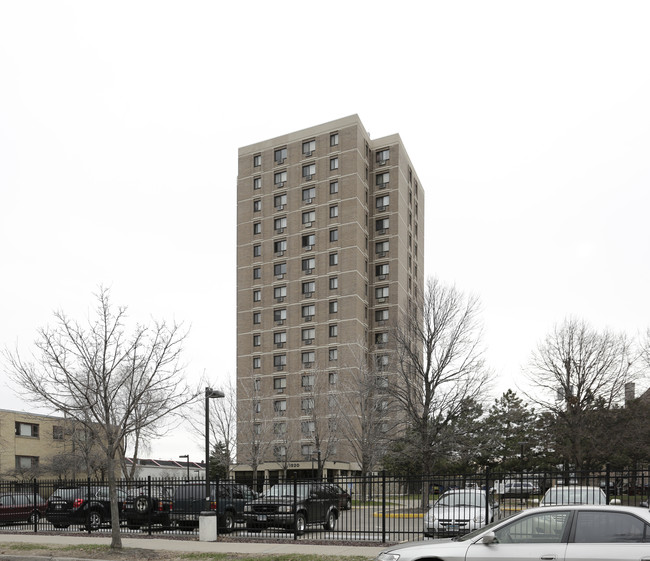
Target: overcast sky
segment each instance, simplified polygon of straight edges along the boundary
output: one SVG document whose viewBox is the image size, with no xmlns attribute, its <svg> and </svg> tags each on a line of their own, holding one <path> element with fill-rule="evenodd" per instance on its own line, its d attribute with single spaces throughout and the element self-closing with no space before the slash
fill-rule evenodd
<svg viewBox="0 0 650 561">
<path fill-rule="evenodd" d="M 111 288 L 114 302 L 128 305 L 133 321 L 154 317 L 183 322 L 192 327 L 185 354 L 190 381 L 205 373 L 217 387 L 235 373 L 235 244 L 237 147 L 356 113 L 374 138 L 399 132 L 425 189 L 425 272 L 481 297 L 489 363 L 497 375 L 494 396 L 517 383 L 532 350 L 554 325 L 568 316 L 582 317 L 596 327 L 624 331 L 632 336 L 650 326 L 649 302 L 650 272 L 650 3 L 642 1 L 478 1 L 178 2 L 16 1 L 0 2 L 0 345 L 29 351 L 37 329 L 49 323 L 56 308 L 83 320 L 100 284 Z M 163 459 L 189 453 L 198 459 L 202 453 L 200 437 L 190 444 L 186 433 L 152 443 L 151 455 Z M 2 386 L 0 409 L 34 409 Z"/>
</svg>

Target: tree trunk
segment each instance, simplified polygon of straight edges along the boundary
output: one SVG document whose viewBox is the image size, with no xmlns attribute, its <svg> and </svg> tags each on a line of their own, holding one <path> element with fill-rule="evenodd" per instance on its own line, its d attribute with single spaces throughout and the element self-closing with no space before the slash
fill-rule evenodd
<svg viewBox="0 0 650 561">
<path fill-rule="evenodd" d="M 120 528 L 119 508 L 117 494 L 117 484 L 115 474 L 115 458 L 109 455 L 108 460 L 108 479 L 110 499 L 111 523 L 111 549 L 122 549 L 122 544 Z"/>
</svg>

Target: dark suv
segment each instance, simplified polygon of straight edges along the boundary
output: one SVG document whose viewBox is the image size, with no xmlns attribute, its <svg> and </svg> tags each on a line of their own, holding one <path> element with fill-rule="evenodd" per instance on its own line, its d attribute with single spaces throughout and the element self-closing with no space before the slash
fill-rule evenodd
<svg viewBox="0 0 650 561">
<path fill-rule="evenodd" d="M 46 511 L 46 518 L 56 528 L 66 528 L 71 525 L 81 525 L 90 530 L 97 530 L 102 524 L 110 522 L 111 516 L 109 488 L 105 486 L 99 487 L 90 487 L 90 495 L 88 487 L 65 487 L 57 489 L 49 498 Z M 121 513 L 126 494 L 123 490 L 117 489 L 118 507 Z"/>
<path fill-rule="evenodd" d="M 138 529 L 142 526 L 160 525 L 168 527 L 171 521 L 170 516 L 173 508 L 172 493 L 172 488 L 160 486 L 152 486 L 150 490 L 146 485 L 135 489 L 130 490 L 124 503 L 124 511 L 123 516 L 129 529 Z"/>
<path fill-rule="evenodd" d="M 273 486 L 259 498 L 246 504 L 244 511 L 244 517 L 249 531 L 258 532 L 263 528 L 278 527 L 293 530 L 298 534 L 303 534 L 307 526 L 321 524 L 328 531 L 334 531 L 339 515 L 339 497 L 330 484 L 324 483 L 285 483 Z"/>
<path fill-rule="evenodd" d="M 255 498 L 253 491 L 246 486 L 229 481 L 219 482 L 218 500 L 215 500 L 217 488 L 215 483 L 211 483 L 210 500 L 210 509 L 216 511 L 218 528 L 225 533 L 233 530 L 236 522 L 243 521 L 244 505 Z M 199 513 L 205 510 L 206 504 L 206 489 L 205 484 L 196 482 L 176 486 L 173 491 L 174 501 L 174 508 L 171 516 L 172 522 L 180 528 L 189 530 L 199 527 Z"/>
</svg>

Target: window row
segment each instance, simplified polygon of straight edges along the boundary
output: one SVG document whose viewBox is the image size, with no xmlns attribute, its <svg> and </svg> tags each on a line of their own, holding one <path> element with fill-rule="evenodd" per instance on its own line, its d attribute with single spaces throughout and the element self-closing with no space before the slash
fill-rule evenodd
<svg viewBox="0 0 650 561">
<path fill-rule="evenodd" d="M 316 336 L 315 332 L 315 328 L 303 328 L 301 331 L 301 340 L 303 344 L 314 344 Z M 273 333 L 273 342 L 278 347 L 283 347 L 287 341 L 287 331 L 279 331 Z M 331 324 L 328 328 L 329 337 L 334 338 L 338 337 L 338 324 Z M 254 348 L 262 345 L 262 334 L 254 334 L 252 339 Z M 303 362 L 315 362 L 312 360 L 303 360 Z"/>
<path fill-rule="evenodd" d="M 316 140 L 314 139 L 302 142 L 302 155 L 305 157 L 309 157 L 313 155 L 316 150 Z M 284 163 L 288 156 L 288 148 L 285 147 L 274 149 L 274 162 L 276 165 L 280 165 Z M 339 145 L 339 132 L 330 133 L 329 142 L 329 147 L 335 147 Z M 253 156 L 253 167 L 259 167 L 262 165 L 262 154 L 257 154 Z"/>
<path fill-rule="evenodd" d="M 287 308 L 277 308 L 273 310 L 273 320 L 276 324 L 281 325 L 285 323 L 287 319 Z M 301 317 L 306 321 L 311 321 L 316 314 L 315 305 L 301 306 Z M 334 314 L 338 313 L 338 301 L 334 300 L 328 302 L 328 306 L 329 314 Z M 260 325 L 262 322 L 262 311 L 254 311 L 252 317 L 254 325 Z"/>
<path fill-rule="evenodd" d="M 301 368 L 310 368 L 316 363 L 316 355 L 315 351 L 305 351 L 301 353 Z M 286 353 L 273 354 L 273 365 L 276 370 L 283 370 L 287 364 L 287 357 Z M 328 362 L 334 362 L 338 361 L 338 348 L 333 348 L 328 350 Z M 261 368 L 262 362 L 262 356 L 254 356 L 252 360 L 253 369 L 256 370 Z M 283 390 L 284 386 L 281 388 L 274 386 L 274 389 L 279 390 Z M 277 378 L 277 380 L 284 380 L 286 386 L 286 378 Z"/>
</svg>

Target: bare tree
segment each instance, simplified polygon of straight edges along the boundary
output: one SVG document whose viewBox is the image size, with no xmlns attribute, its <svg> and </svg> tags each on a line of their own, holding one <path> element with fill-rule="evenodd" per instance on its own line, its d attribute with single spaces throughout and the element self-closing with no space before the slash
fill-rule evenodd
<svg viewBox="0 0 650 561">
<path fill-rule="evenodd" d="M 342 438 L 341 442 L 345 442 L 352 456 L 360 466 L 363 475 L 370 475 L 380 463 L 390 441 L 394 437 L 402 421 L 397 402 L 385 382 L 387 372 L 391 370 L 391 360 L 394 354 L 383 345 L 376 345 L 374 354 L 368 360 L 368 349 L 364 344 L 349 346 L 345 368 L 341 368 L 341 376 L 337 386 L 336 401 L 339 408 L 339 426 Z"/>
<path fill-rule="evenodd" d="M 468 297 L 452 286 L 445 285 L 436 279 L 428 279 L 425 291 L 401 320 L 395 329 L 397 379 L 393 389 L 395 397 L 403 408 L 409 427 L 408 436 L 409 454 L 418 459 L 422 472 L 432 468 L 438 451 L 444 449 L 445 443 L 441 441 L 445 428 L 456 420 L 463 412 L 468 400 L 478 400 L 485 388 L 490 376 L 485 368 L 481 341 L 482 329 L 478 318 L 479 304 L 477 297 Z M 424 508 L 428 502 L 428 492 L 422 492 Z"/>
<path fill-rule="evenodd" d="M 285 421 L 275 421 L 273 429 L 273 455 L 276 461 L 279 465 L 283 474 L 283 479 L 287 478 L 289 466 L 298 456 L 299 450 L 300 433 L 296 424 Z"/>
<path fill-rule="evenodd" d="M 582 320 L 568 319 L 556 326 L 532 354 L 527 376 L 529 381 L 536 391 L 526 394 L 528 398 L 552 414 L 558 451 L 578 469 L 583 469 L 593 456 L 593 449 L 590 442 L 593 431 L 592 420 L 599 411 L 608 410 L 623 400 L 625 384 L 631 379 L 631 363 L 630 346 L 625 335 L 606 331 L 598 332 Z"/>
<path fill-rule="evenodd" d="M 309 372 L 309 383 L 303 383 L 304 394 L 301 399 L 301 412 L 302 416 L 301 425 L 302 441 L 308 443 L 311 448 L 312 459 L 317 459 L 317 476 L 320 480 L 323 475 L 323 466 L 328 459 L 337 453 L 337 447 L 340 439 L 339 430 L 339 417 L 340 409 L 336 400 L 336 396 L 329 391 L 329 372 L 315 368 Z"/>
<path fill-rule="evenodd" d="M 126 330 L 126 307 L 112 307 L 108 290 L 102 288 L 97 296 L 97 308 L 85 326 L 61 312 L 55 312 L 55 326 L 40 329 L 32 359 L 27 361 L 16 352 L 5 352 L 11 377 L 18 387 L 31 399 L 35 397 L 55 410 L 61 411 L 94 438 L 94 442 L 101 448 L 111 496 L 112 548 L 122 548 L 116 487 L 116 473 L 125 438 L 145 429 L 151 435 L 160 434 L 178 409 L 194 399 L 196 395 L 184 384 L 180 360 L 185 333 L 180 325 L 155 322 L 152 326 L 136 325 L 129 335 Z"/>
<path fill-rule="evenodd" d="M 243 398 L 237 411 L 238 423 L 238 457 L 251 467 L 253 474 L 253 488 L 257 490 L 258 469 L 265 459 L 272 439 L 273 426 L 269 421 L 270 415 L 264 411 L 264 406 L 269 403 L 263 403 L 261 391 L 261 379 L 251 373 L 248 377 L 241 377 L 238 381 L 238 395 Z"/>
</svg>

